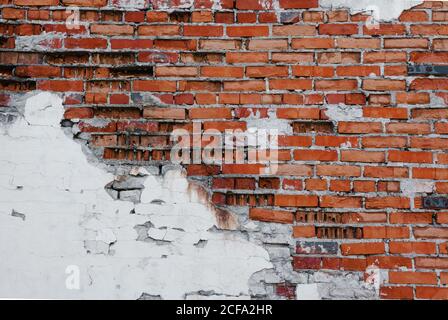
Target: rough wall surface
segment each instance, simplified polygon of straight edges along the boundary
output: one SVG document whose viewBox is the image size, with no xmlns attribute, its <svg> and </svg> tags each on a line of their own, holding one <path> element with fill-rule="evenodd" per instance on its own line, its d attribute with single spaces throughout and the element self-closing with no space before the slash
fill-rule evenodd
<svg viewBox="0 0 448 320">
<path fill-rule="evenodd" d="M 309 0 L 1 0 L 0 79 L 0 222 L 0 297 L 146 298 L 365 299 L 448 299 L 448 172 L 447 142 L 448 136 L 448 72 L 419 65 L 448 65 L 448 2 L 407 1 L 385 14 L 384 1 L 372 10 L 382 23 L 375 22 L 371 15 L 360 13 L 360 2 Z M 231 154 L 232 162 L 172 164 L 173 131 L 225 133 L 226 129 L 247 132 L 255 128 L 278 130 L 275 170 L 270 162 L 248 163 L 253 144 Z M 67 284 L 67 267 L 80 273 L 80 286 Z"/>
</svg>

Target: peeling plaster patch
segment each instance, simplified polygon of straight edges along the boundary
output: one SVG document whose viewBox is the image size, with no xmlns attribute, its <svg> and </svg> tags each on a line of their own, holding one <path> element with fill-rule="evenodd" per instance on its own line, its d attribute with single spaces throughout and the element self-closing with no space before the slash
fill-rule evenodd
<svg viewBox="0 0 448 320">
<path fill-rule="evenodd" d="M 212 0 L 212 8 L 210 9 L 217 11 L 222 10 L 221 0 Z"/>
<path fill-rule="evenodd" d="M 159 98 L 151 94 L 147 93 L 133 93 L 132 96 L 132 100 L 136 103 L 142 104 L 145 105 L 149 105 L 166 106 L 166 104 L 162 102 Z M 164 54 L 162 53 L 156 53 L 161 55 L 161 60 L 165 60 L 164 58 Z M 163 61 L 160 63 L 165 63 L 169 61 Z"/>
<path fill-rule="evenodd" d="M 352 145 L 350 141 L 348 141 L 340 144 L 340 148 L 347 149 L 352 147 Z"/>
<path fill-rule="evenodd" d="M 61 41 L 64 34 L 52 32 L 48 33 L 43 32 L 39 35 L 25 36 L 17 36 L 15 39 L 15 45 L 17 50 L 31 51 L 40 50 L 46 51 L 55 47 L 55 45 Z"/>
<path fill-rule="evenodd" d="M 119 7 L 129 9 L 142 9 L 146 8 L 146 6 L 147 0 L 115 0 L 114 3 Z"/>
<path fill-rule="evenodd" d="M 0 126 L 0 143 L 4 152 L 0 153 L 0 253 L 2 260 L 0 267 L 0 298 L 130 299 L 160 297 L 164 299 L 184 299 L 191 293 L 207 293 L 220 298 L 248 297 L 250 277 L 261 270 L 272 268 L 268 253 L 258 242 L 250 241 L 245 232 L 235 230 L 239 225 L 236 215 L 212 207 L 203 188 L 187 181 L 185 173 L 173 167 L 165 169 L 163 176 L 153 176 L 150 169 L 131 168 L 132 179 L 144 179 L 140 204 L 112 199 L 104 187 L 116 178 L 107 171 L 104 164 L 92 162 L 93 156 L 59 126 L 63 111 L 62 100 L 55 94 L 44 92 L 31 95 L 26 101 L 23 116 L 7 126 Z M 69 290 L 65 284 L 67 279 L 66 268 L 74 265 L 80 269 L 80 290 Z M 26 213 L 26 223 L 19 219 L 10 219 L 13 211 Z M 165 244 L 161 246 L 158 241 L 149 241 L 149 235 L 163 240 Z M 130 170 L 119 166 L 115 171 L 120 175 Z"/>
<path fill-rule="evenodd" d="M 165 10 L 169 12 L 172 12 L 173 10 L 180 9 L 188 9 L 192 8 L 194 4 L 194 0 L 179 0 L 175 1 L 169 0 L 152 0 L 152 5 L 159 10 Z"/>
<path fill-rule="evenodd" d="M 142 177 L 143 176 L 147 176 L 151 174 L 144 168 L 142 167 L 133 167 L 130 172 L 129 174 L 132 176 L 138 176 Z"/>
<path fill-rule="evenodd" d="M 430 102 L 429 106 L 434 107 L 443 107 L 448 104 L 448 98 L 444 96 L 438 96 L 438 95 L 434 93 L 430 93 Z"/>
<path fill-rule="evenodd" d="M 336 121 L 349 121 L 358 120 L 363 118 L 363 111 L 361 106 L 350 106 L 339 104 L 341 105 L 329 105 L 327 106 L 327 110 L 325 112 L 326 116 L 331 120 Z"/>
<path fill-rule="evenodd" d="M 318 287 L 316 283 L 311 283 L 313 284 L 298 284 L 296 288 L 296 299 L 299 300 L 321 300 L 318 290 Z"/>
<path fill-rule="evenodd" d="M 336 271 L 316 271 L 310 278 L 310 282 L 317 284 L 318 294 L 321 299 L 379 299 L 379 293 L 374 286 L 365 282 L 363 273 Z"/>
<path fill-rule="evenodd" d="M 352 9 L 352 12 L 355 13 L 366 12 L 375 10 L 374 15 L 383 21 L 391 21 L 396 19 L 400 16 L 403 11 L 418 5 L 424 2 L 423 0 L 374 0 L 376 1 L 368 0 L 320 0 L 320 6 L 324 8 L 339 8 L 343 7 Z"/>
<path fill-rule="evenodd" d="M 263 9 L 264 10 L 271 10 L 273 7 L 272 1 L 270 0 L 258 0 L 259 3 Z"/>
<path fill-rule="evenodd" d="M 431 193 L 434 191 L 435 183 L 432 181 L 422 181 L 418 180 L 408 179 L 409 180 L 404 180 L 400 182 L 400 185 L 402 193 L 408 196 L 413 196 L 417 193 Z"/>
<path fill-rule="evenodd" d="M 255 117 L 246 119 L 248 129 L 259 130 L 273 130 L 273 129 L 277 130 L 279 134 L 289 135 L 293 134 L 292 126 L 291 126 L 289 121 L 285 119 L 278 119 L 276 115 L 275 110 L 269 110 L 267 119 L 258 119 Z"/>
</svg>

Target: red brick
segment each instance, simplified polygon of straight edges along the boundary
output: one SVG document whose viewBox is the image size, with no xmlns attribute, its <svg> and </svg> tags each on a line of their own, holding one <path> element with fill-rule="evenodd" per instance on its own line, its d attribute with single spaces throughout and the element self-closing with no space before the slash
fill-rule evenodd
<svg viewBox="0 0 448 320">
<path fill-rule="evenodd" d="M 275 204 L 276 206 L 285 207 L 317 207 L 318 203 L 318 198 L 317 196 L 307 195 L 294 195 L 276 194 L 275 197 Z"/>
<path fill-rule="evenodd" d="M 25 19 L 26 13 L 26 11 L 22 9 L 8 8 L 2 8 L 1 12 L 2 16 L 3 19 L 14 20 L 18 20 Z"/>
<path fill-rule="evenodd" d="M 365 204 L 367 209 L 377 208 L 375 209 L 382 208 L 394 208 L 405 209 L 410 207 L 410 203 L 409 198 L 401 197 L 394 197 L 390 196 L 388 197 L 378 197 L 366 198 Z"/>
<path fill-rule="evenodd" d="M 47 66 L 17 66 L 15 70 L 15 75 L 21 77 L 47 78 L 51 78 L 60 77 L 61 75 L 61 68 L 57 67 Z"/>
<path fill-rule="evenodd" d="M 426 227 L 415 227 L 414 230 L 414 237 L 417 239 L 448 239 L 448 228 L 444 228 Z"/>
<path fill-rule="evenodd" d="M 296 160 L 307 161 L 337 161 L 338 157 L 338 156 L 336 151 L 328 150 L 312 150 L 306 149 L 304 150 L 294 150 L 294 159 Z"/>
<path fill-rule="evenodd" d="M 155 75 L 158 77 L 194 77 L 198 75 L 198 69 L 195 67 L 156 67 L 155 71 Z"/>
<path fill-rule="evenodd" d="M 131 35 L 135 32 L 133 26 L 129 25 L 123 25 L 103 24 L 94 24 L 90 26 L 91 33 L 95 34 L 104 35 Z"/>
<path fill-rule="evenodd" d="M 363 230 L 363 237 L 367 239 L 377 239 L 381 238 L 386 239 L 409 238 L 410 233 L 408 227 L 396 227 L 384 226 L 380 227 L 366 226 Z"/>
<path fill-rule="evenodd" d="M 339 122 L 338 131 L 340 133 L 380 133 L 383 131 L 381 123 L 375 122 Z"/>
<path fill-rule="evenodd" d="M 399 21 L 406 22 L 419 22 L 428 21 L 428 14 L 424 11 L 419 11 L 407 10 L 402 12 L 399 18 Z"/>
<path fill-rule="evenodd" d="M 429 43 L 428 39 L 422 39 L 417 38 L 413 39 L 385 39 L 384 42 L 384 48 L 388 49 L 405 48 L 428 48 Z M 415 53 L 411 53 L 411 56 L 414 56 Z"/>
<path fill-rule="evenodd" d="M 70 108 L 65 110 L 64 117 L 66 119 L 76 119 L 93 118 L 94 114 L 92 109 L 90 108 L 86 108 L 82 107 L 84 108 Z"/>
<path fill-rule="evenodd" d="M 223 34 L 223 27 L 221 26 L 204 25 L 196 26 L 198 25 L 192 26 L 185 25 L 183 31 L 184 36 L 189 36 L 210 37 L 221 37 Z"/>
<path fill-rule="evenodd" d="M 292 213 L 288 211 L 272 210 L 259 208 L 251 208 L 249 212 L 249 218 L 253 220 L 261 221 L 265 222 L 286 223 L 293 223 L 294 217 L 293 213 Z"/>
<path fill-rule="evenodd" d="M 448 300 L 448 288 L 427 287 L 416 287 L 416 298 L 421 299 L 442 300 Z"/>
<path fill-rule="evenodd" d="M 366 26 L 363 27 L 363 33 L 366 35 L 401 35 L 405 34 L 406 30 L 406 29 L 405 25 L 397 24 L 380 24 L 378 28 L 369 28 Z"/>
<path fill-rule="evenodd" d="M 376 75 L 377 76 L 381 75 L 381 71 L 379 67 L 377 66 L 338 66 L 336 70 L 337 75 L 346 77 L 346 76 L 350 77 L 354 76 L 359 77 L 367 77 L 372 75 Z"/>
<path fill-rule="evenodd" d="M 189 111 L 189 115 L 191 119 L 212 119 L 214 118 L 219 119 L 221 118 L 228 119 L 232 118 L 231 109 L 227 108 L 196 108 L 194 109 L 190 109 Z"/>
<path fill-rule="evenodd" d="M 299 77 L 320 77 L 329 78 L 334 76 L 334 71 L 333 67 L 327 67 L 307 66 L 293 66 L 292 69 L 293 75 Z"/>
<path fill-rule="evenodd" d="M 150 49 L 154 46 L 154 41 L 149 39 L 111 39 L 110 42 L 112 49 Z M 139 61 L 142 61 L 142 55 L 139 55 Z"/>
<path fill-rule="evenodd" d="M 380 152 L 360 151 L 348 151 L 342 150 L 341 153 L 341 161 L 348 162 L 384 162 L 385 160 L 385 156 L 384 152 Z"/>
<path fill-rule="evenodd" d="M 242 78 L 244 74 L 244 69 L 241 67 L 229 67 L 207 66 L 203 66 L 205 67 L 201 67 L 201 75 L 205 77 L 220 78 Z"/>
<path fill-rule="evenodd" d="M 406 52 L 387 51 L 379 51 L 375 52 L 364 52 L 364 63 L 385 63 L 406 62 Z"/>
<path fill-rule="evenodd" d="M 305 269 L 320 269 L 322 264 L 322 260 L 321 258 L 307 257 L 300 257 L 297 256 L 293 257 L 293 268 L 296 269 L 300 270 Z"/>
<path fill-rule="evenodd" d="M 291 43 L 291 47 L 294 49 L 329 49 L 334 47 L 334 39 L 328 38 L 305 38 L 307 39 L 294 38 Z"/>
<path fill-rule="evenodd" d="M 269 34 L 269 30 L 268 26 L 259 26 L 255 25 L 253 26 L 228 26 L 227 29 L 227 35 L 230 37 L 251 37 L 268 36 Z"/>
<path fill-rule="evenodd" d="M 134 90 L 139 91 L 147 91 L 166 92 L 175 92 L 176 90 L 176 82 L 157 80 L 137 80 L 135 81 L 134 82 Z"/>
<path fill-rule="evenodd" d="M 381 287 L 380 291 L 380 295 L 381 299 L 401 299 L 406 300 L 413 299 L 413 288 L 411 287 L 399 286 L 395 287 Z"/>
<path fill-rule="evenodd" d="M 273 26 L 273 29 L 272 34 L 275 36 L 286 36 L 284 37 L 291 36 L 312 36 L 316 35 L 316 29 L 314 26 L 302 25 L 287 25 L 285 26 Z"/>
<path fill-rule="evenodd" d="M 354 38 L 338 38 L 336 44 L 337 42 L 336 47 L 346 49 L 379 49 L 381 46 L 381 41 L 380 39 L 376 39 Z"/>
<path fill-rule="evenodd" d="M 315 8 L 319 7 L 318 0 L 279 0 L 280 7 L 286 9 L 304 9 Z"/>
<path fill-rule="evenodd" d="M 243 52 L 227 52 L 226 55 L 226 59 L 227 63 L 255 63 L 268 62 L 268 53 Z"/>
<path fill-rule="evenodd" d="M 375 265 L 381 269 L 394 269 L 411 268 L 412 266 L 412 259 L 407 257 L 393 256 L 370 256 L 372 257 L 367 257 L 367 264 L 370 265 Z"/>
<path fill-rule="evenodd" d="M 13 3 L 18 6 L 56 6 L 59 4 L 59 0 L 14 0 Z M 76 2 L 76 0 L 64 0 L 63 2 L 64 4 L 67 2 L 72 1 Z"/>
<path fill-rule="evenodd" d="M 38 82 L 38 89 L 42 90 L 51 91 L 61 92 L 72 91 L 79 92 L 83 91 L 84 86 L 83 81 L 62 80 L 43 80 Z"/>
<path fill-rule="evenodd" d="M 358 34 L 358 25 L 354 24 L 322 24 L 318 26 L 319 32 L 319 34 L 330 35 L 351 35 Z"/>
<path fill-rule="evenodd" d="M 294 226 L 293 229 L 293 237 L 296 238 L 311 238 L 316 236 L 315 231 L 315 227 L 313 226 Z"/>
<path fill-rule="evenodd" d="M 157 108 L 153 107 L 155 108 L 145 108 L 143 112 L 143 117 L 147 118 L 160 119 L 185 119 L 185 109 L 173 108 Z"/>
<path fill-rule="evenodd" d="M 432 254 L 436 253 L 436 244 L 431 242 L 397 242 L 391 241 L 389 244 L 389 249 L 390 253 L 395 254 Z"/>
<path fill-rule="evenodd" d="M 68 38 L 64 40 L 65 48 L 72 49 L 79 49 L 77 48 L 86 49 L 103 49 L 107 48 L 107 41 L 106 39 L 96 38 Z"/>
<path fill-rule="evenodd" d="M 359 197 L 351 197 L 329 196 L 321 196 L 320 199 L 319 206 L 325 208 L 360 208 L 361 206 L 361 198 Z"/>
<path fill-rule="evenodd" d="M 419 152 L 403 151 L 391 150 L 389 151 L 388 160 L 389 162 L 393 162 L 414 163 L 431 163 L 433 162 L 432 153 L 426 152 Z"/>
<path fill-rule="evenodd" d="M 357 166 L 342 166 L 336 165 L 318 165 L 317 168 L 317 175 L 322 176 L 348 176 L 346 177 L 355 176 L 360 176 L 361 174 L 361 168 Z"/>
<path fill-rule="evenodd" d="M 269 83 L 269 88 L 272 90 L 308 90 L 312 89 L 312 80 L 302 79 L 276 79 L 274 80 L 270 80 Z"/>
<path fill-rule="evenodd" d="M 288 76 L 288 67 L 284 66 L 273 66 L 253 67 L 249 66 L 247 67 L 246 68 L 246 75 L 247 77 L 258 78 L 277 77 Z"/>
<path fill-rule="evenodd" d="M 384 254 L 385 252 L 385 244 L 381 242 L 369 242 L 367 243 L 349 243 L 341 244 L 341 253 L 346 256 L 347 255 L 363 255 Z"/>
<path fill-rule="evenodd" d="M 405 90 L 406 88 L 406 81 L 402 80 L 373 80 L 368 79 L 370 80 L 364 80 L 363 82 L 363 86 L 362 86 L 364 90 L 375 91 L 398 91 Z"/>
<path fill-rule="evenodd" d="M 357 80 L 316 80 L 315 83 L 315 90 L 322 91 L 347 91 L 354 90 L 358 88 L 358 84 Z"/>
</svg>

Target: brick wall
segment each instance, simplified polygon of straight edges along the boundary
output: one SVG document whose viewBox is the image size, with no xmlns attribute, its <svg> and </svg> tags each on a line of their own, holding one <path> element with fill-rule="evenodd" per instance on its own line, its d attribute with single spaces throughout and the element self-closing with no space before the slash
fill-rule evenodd
<svg viewBox="0 0 448 320">
<path fill-rule="evenodd" d="M 291 225 L 295 246 L 291 251 L 291 264 L 298 273 L 326 270 L 363 272 L 370 266 L 378 266 L 384 276 L 380 292 L 383 299 L 448 299 L 448 206 L 443 198 L 448 192 L 448 121 L 448 73 L 412 72 L 408 65 L 448 65 L 448 3 L 427 1 L 402 13 L 397 21 L 382 23 L 373 29 L 367 25 L 368 15 L 351 13 L 349 8 L 325 9 L 315 0 L 221 0 L 172 1 L 66 0 L 1 0 L 0 105 L 5 107 L 15 95 L 35 90 L 59 92 L 64 97 L 66 125 L 76 125 L 96 155 L 108 163 L 165 165 L 170 162 L 173 129 L 181 128 L 192 131 L 194 122 L 203 130 L 247 129 L 254 124 L 276 123 L 282 126 L 278 141 L 278 170 L 272 174 L 259 174 L 261 163 L 221 164 L 184 164 L 189 176 L 206 184 L 215 205 L 226 210 L 249 208 L 249 217 L 254 220 Z M 277 294 L 283 297 L 294 297 L 294 283 L 278 283 Z M 76 11 L 66 11 L 68 6 L 79 7 L 80 26 L 65 23 L 76 18 Z"/>
</svg>

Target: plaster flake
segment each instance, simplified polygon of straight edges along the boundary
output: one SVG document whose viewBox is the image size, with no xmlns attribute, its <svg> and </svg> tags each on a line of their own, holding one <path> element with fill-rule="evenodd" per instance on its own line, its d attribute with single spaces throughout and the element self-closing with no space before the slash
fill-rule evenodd
<svg viewBox="0 0 448 320">
<path fill-rule="evenodd" d="M 403 194 L 405 195 L 414 197 L 416 193 L 431 193 L 434 191 L 435 185 L 434 181 L 423 181 L 411 179 L 407 179 L 400 182 L 400 187 Z"/>
<path fill-rule="evenodd" d="M 318 290 L 318 286 L 315 282 L 311 284 L 298 284 L 296 288 L 296 299 L 299 300 L 320 300 L 320 296 Z"/>
<path fill-rule="evenodd" d="M 350 8 L 353 13 L 367 12 L 372 12 L 374 17 L 381 21 L 391 21 L 396 19 L 400 16 L 403 11 L 423 3 L 423 0 L 374 0 L 376 1 L 368 0 L 320 0 L 319 5 L 324 8 Z"/>
<path fill-rule="evenodd" d="M 63 40 L 64 34 L 62 33 L 50 32 L 48 33 L 44 32 L 38 35 L 24 36 L 19 36 L 15 37 L 15 46 L 16 50 L 30 51 L 39 50 L 50 50 L 59 42 Z"/>
<path fill-rule="evenodd" d="M 363 118 L 363 114 L 362 107 L 360 106 L 354 106 L 344 105 L 340 104 L 342 105 L 329 105 L 327 106 L 327 110 L 325 112 L 326 116 L 331 120 L 336 121 L 349 121 L 358 120 Z"/>
<path fill-rule="evenodd" d="M 83 152 L 82 147 L 61 129 L 59 124 L 63 113 L 62 100 L 51 92 L 32 94 L 26 101 L 23 114 L 16 122 L 0 127 L 0 143 L 4 151 L 0 155 L 1 170 L 0 179 L 0 254 L 3 258 L 0 267 L 0 297 L 5 298 L 136 299 L 144 294 L 163 298 L 182 299 L 192 292 L 213 292 L 212 297 L 227 298 L 249 297 L 249 280 L 252 274 L 264 269 L 273 268 L 265 249 L 244 237 L 241 232 L 218 229 L 222 216 L 210 205 L 204 192 L 197 186 L 189 184 L 181 170 L 167 170 L 163 177 L 151 175 L 145 168 L 131 168 L 132 176 L 144 179 L 141 203 L 113 200 L 104 187 L 116 178 L 100 164 L 93 165 Z M 67 266 L 77 266 L 80 271 L 80 290 L 70 290 L 66 288 Z M 166 241 L 166 245 L 140 239 L 136 226 L 149 226 L 146 235 Z M 237 218 L 229 214 L 224 219 L 229 230 L 238 228 Z"/>
<path fill-rule="evenodd" d="M 143 9 L 145 8 L 147 4 L 147 0 L 116 0 L 116 5 L 119 7 L 129 9 Z"/>
</svg>

